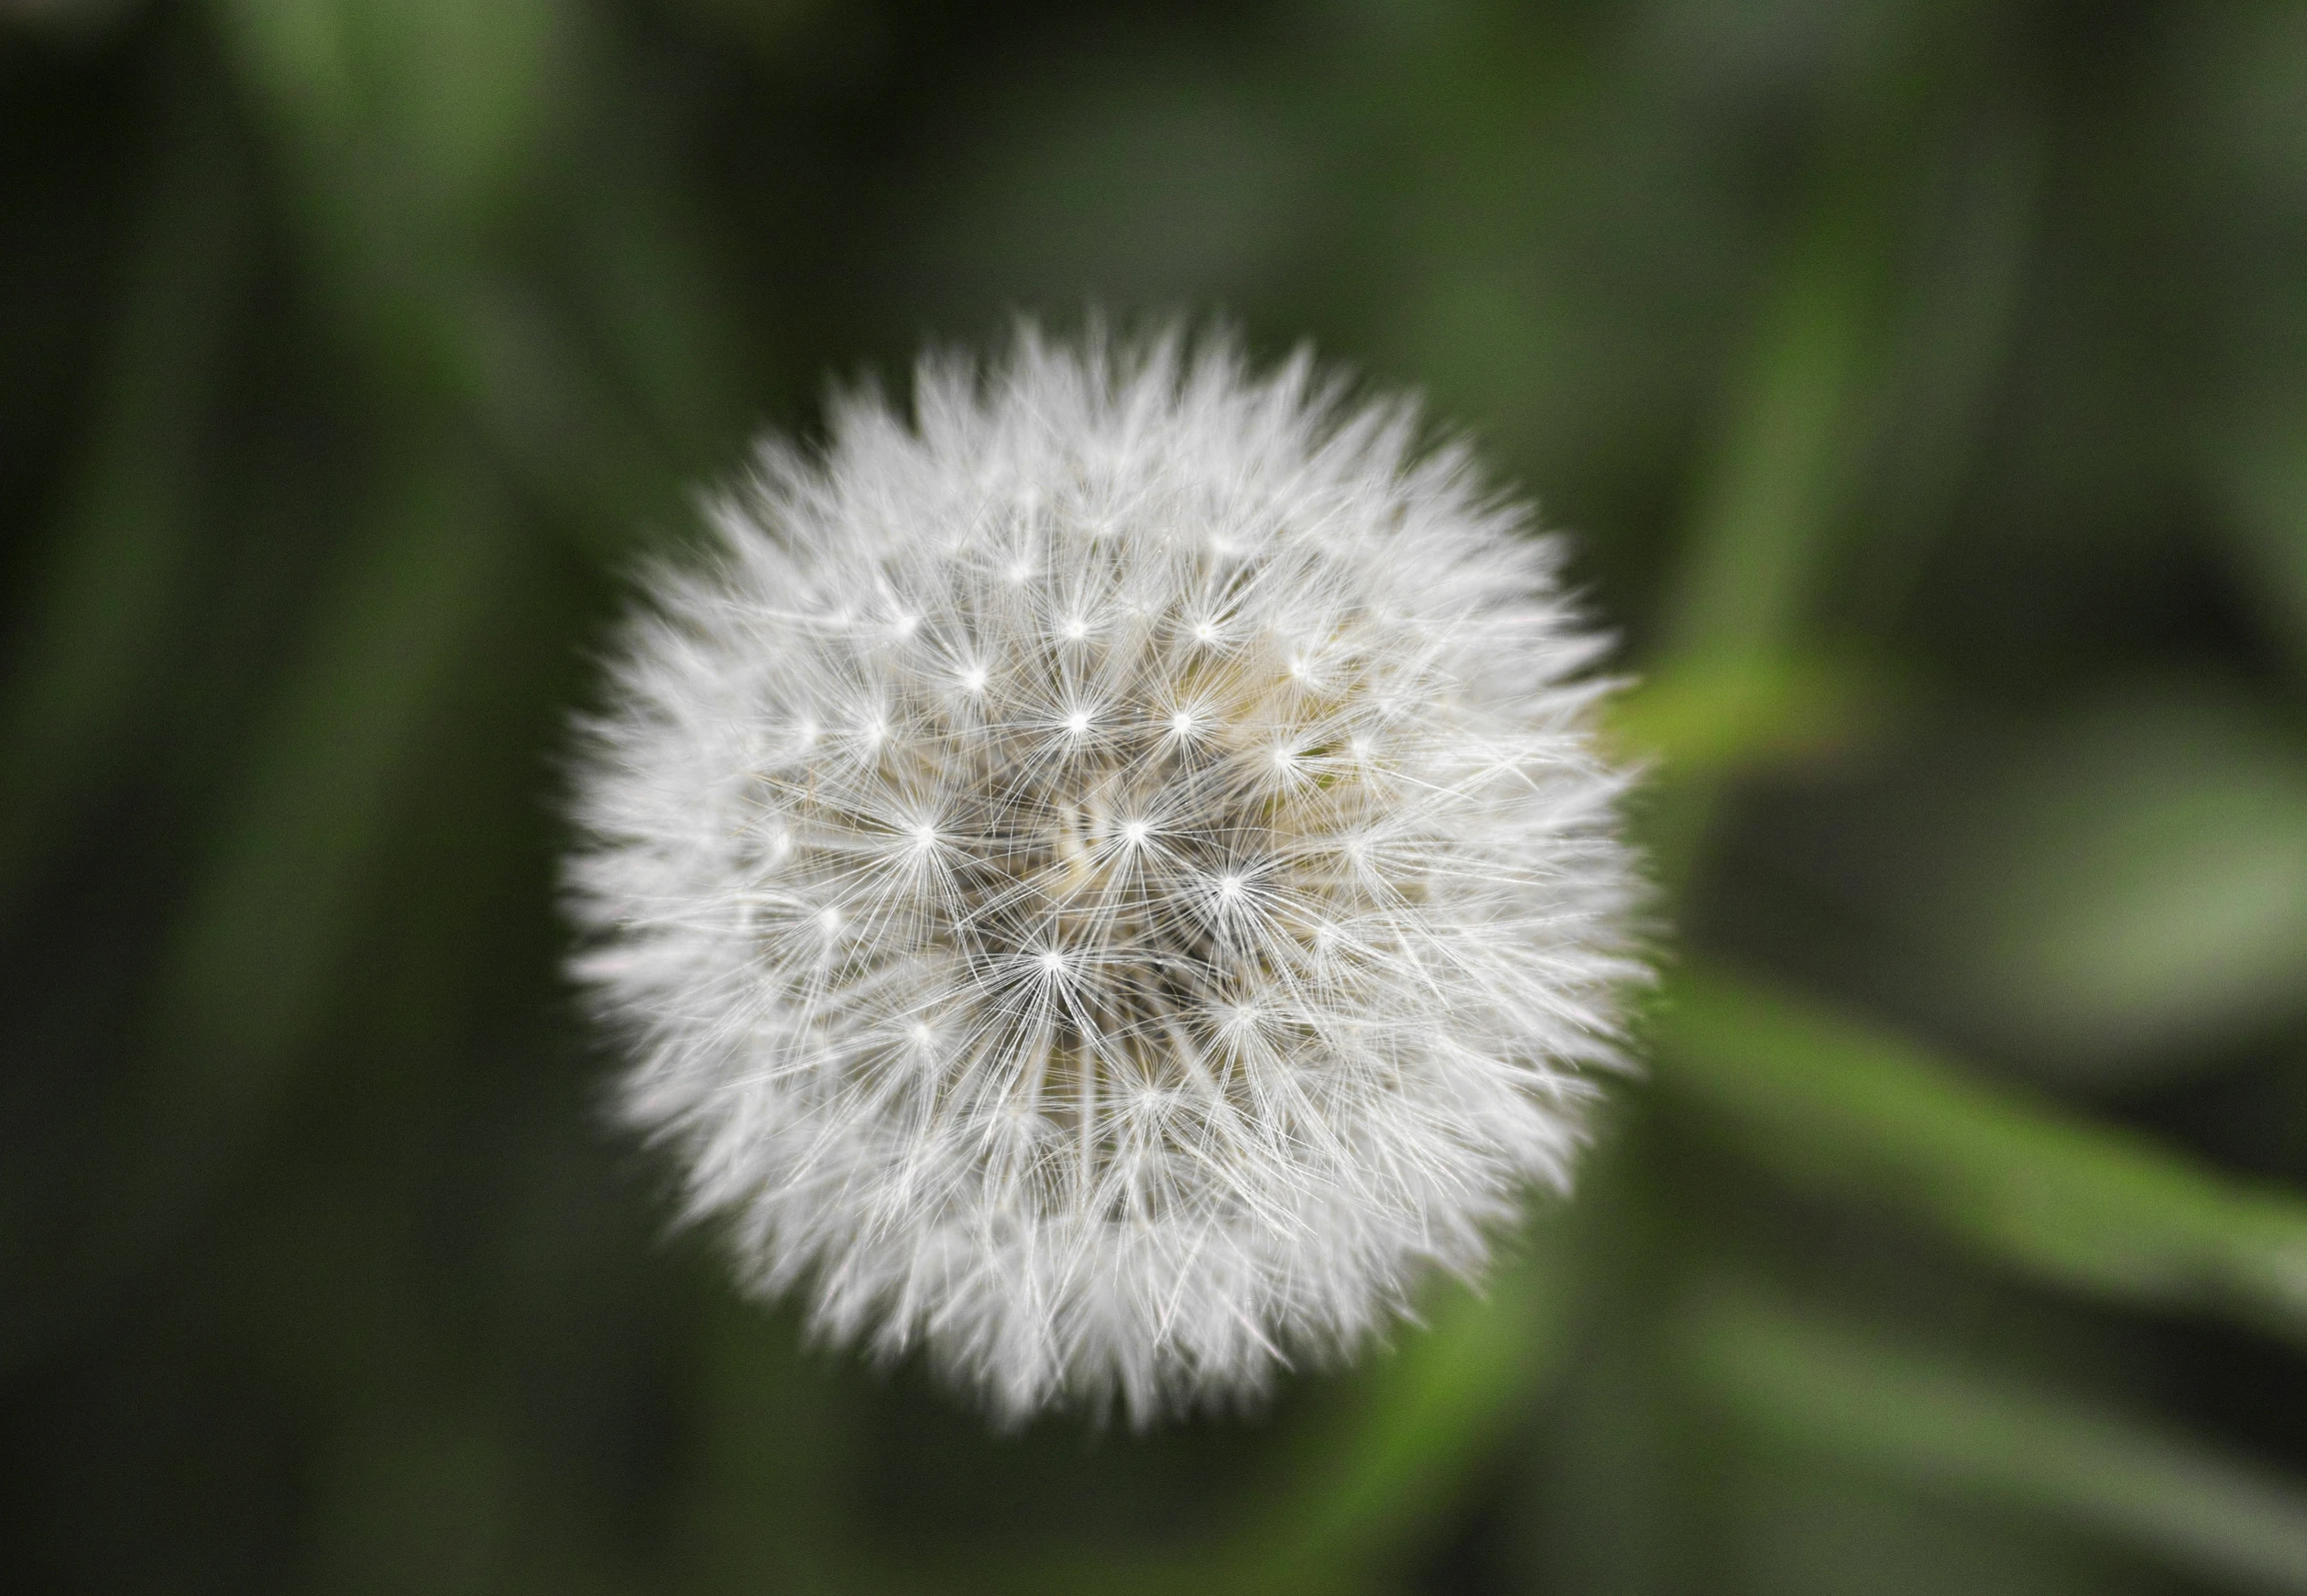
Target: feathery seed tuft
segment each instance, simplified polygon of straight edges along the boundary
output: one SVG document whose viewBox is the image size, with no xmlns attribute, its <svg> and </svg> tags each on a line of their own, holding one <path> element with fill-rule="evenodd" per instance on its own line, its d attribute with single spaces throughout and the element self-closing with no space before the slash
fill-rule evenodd
<svg viewBox="0 0 2307 1596">
<path fill-rule="evenodd" d="M 1627 779 L 1596 754 L 1587 720 L 1602 686 L 1580 676 L 1604 648 L 1555 590 L 1556 547 L 1483 492 L 1461 451 L 1420 454 L 1410 406 L 1347 407 L 1304 356 L 1255 377 L 1231 348 L 1094 338 L 1072 347 L 1026 332 L 997 366 L 926 362 L 910 423 L 870 396 L 840 406 L 820 460 L 771 440 L 750 479 L 714 503 L 715 561 L 654 576 L 588 740 L 571 895 L 591 939 L 575 970 L 637 1049 L 621 1100 L 631 1120 L 679 1149 L 692 1216 L 725 1220 L 748 1285 L 806 1294 L 820 1331 L 895 1355 L 919 1345 L 1013 1422 L 1059 1399 L 1121 1400 L 1134 1419 L 1260 1390 L 1289 1356 L 1349 1350 L 1432 1268 L 1472 1272 L 1528 1180 L 1566 1186 L 1595 1067 L 1612 1065 L 1635 873 L 1613 811 Z"/>
</svg>

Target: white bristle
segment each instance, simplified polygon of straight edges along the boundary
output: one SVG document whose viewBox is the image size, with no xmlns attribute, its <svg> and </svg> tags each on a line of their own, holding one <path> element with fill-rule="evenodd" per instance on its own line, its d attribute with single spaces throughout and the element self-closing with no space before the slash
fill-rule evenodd
<svg viewBox="0 0 2307 1596">
<path fill-rule="evenodd" d="M 1177 339 L 1057 345 L 1028 332 L 991 371 L 934 362 L 920 372 L 913 425 L 868 399 L 839 410 L 821 461 L 771 443 L 751 478 L 715 505 L 716 560 L 656 577 L 589 736 L 572 897 L 592 940 L 576 971 L 637 1042 L 623 1107 L 682 1153 L 691 1213 L 726 1220 L 749 1285 L 805 1294 L 821 1332 L 897 1354 L 919 1345 L 1012 1420 L 1064 1398 L 1120 1399 L 1134 1418 L 1262 1389 L 1284 1358 L 1350 1348 L 1435 1267 L 1471 1272 L 1528 1181 L 1565 1185 L 1591 1068 L 1611 1062 L 1636 877 L 1613 811 L 1625 780 L 1593 751 L 1585 670 L 1601 650 L 1554 589 L 1555 549 L 1483 493 L 1460 454 L 1418 454 L 1408 407 L 1344 408 L 1302 357 L 1258 378 L 1224 345 L 1189 356 Z"/>
</svg>

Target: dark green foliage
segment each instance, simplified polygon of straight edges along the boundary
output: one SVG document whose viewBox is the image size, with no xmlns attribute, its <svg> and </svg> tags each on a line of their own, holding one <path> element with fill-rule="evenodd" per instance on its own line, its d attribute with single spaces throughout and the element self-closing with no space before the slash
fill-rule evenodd
<svg viewBox="0 0 2307 1596">
<path fill-rule="evenodd" d="M 2307 26 L 2297 5 L 1364 1 L 1095 7 L 759 0 L 26 0 L 0 5 L 0 1567 L 18 1591 L 751 1592 L 768 1590 L 1789 1592 L 2307 1591 Z M 901 377 L 921 340 L 982 343 L 1019 310 L 1074 324 L 1095 304 L 1120 318 L 1222 314 L 1265 356 L 1306 338 L 1380 387 L 1414 386 L 1580 541 L 1574 576 L 1627 639 L 1618 735 L 1658 769 L 1641 806 L 1667 974 L 1574 1203 L 1539 1202 L 1479 1297 L 1452 1286 L 1354 1370 L 1297 1376 L 1268 1411 L 1132 1436 L 1068 1415 L 1002 1440 L 910 1366 L 882 1372 L 805 1347 L 792 1313 L 735 1301 L 709 1237 L 666 1235 L 668 1171 L 604 1121 L 608 1056 L 569 1003 L 554 901 L 561 750 L 632 563 L 687 537 L 691 487 L 739 465 L 754 427 L 812 428 L 827 378 Z"/>
</svg>

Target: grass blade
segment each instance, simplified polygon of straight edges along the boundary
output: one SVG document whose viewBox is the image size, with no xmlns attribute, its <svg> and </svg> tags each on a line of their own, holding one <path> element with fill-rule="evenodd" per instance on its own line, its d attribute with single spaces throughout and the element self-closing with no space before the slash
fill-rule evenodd
<svg viewBox="0 0 2307 1596">
<path fill-rule="evenodd" d="M 1746 1289 L 1714 1288 L 1690 1303 L 1681 1331 L 1689 1368 L 1711 1395 L 1753 1431 L 1782 1445 L 1814 1452 L 1923 1487 L 1979 1495 L 2042 1511 L 2156 1555 L 2191 1572 L 2269 1593 L 2307 1592 L 2307 1487 L 2126 1415 L 1886 1345 L 1854 1329 L 1776 1305 Z"/>
<path fill-rule="evenodd" d="M 225 374 L 247 262 L 248 201 L 221 116 L 207 98 L 187 90 L 184 111 L 168 122 L 98 390 L 97 413 L 47 572 L 39 579 L 0 677 L 0 905 L 14 899 L 102 766 L 172 630 L 169 624 L 199 532 L 198 505 L 210 416 Z"/>
<path fill-rule="evenodd" d="M 2066 1285 L 2131 1303 L 2219 1309 L 2296 1342 L 2307 1342 L 2307 1205 L 2294 1194 L 2233 1179 L 2143 1136 L 2081 1120 L 2016 1088 L 1969 1077 L 1913 1042 L 1764 987 L 1693 968 L 1675 977 L 1654 1028 L 1660 1088 L 1701 1105 L 1757 1159 L 1803 1185 L 1870 1198 L 1956 1237 L 2008 1265 Z"/>
</svg>

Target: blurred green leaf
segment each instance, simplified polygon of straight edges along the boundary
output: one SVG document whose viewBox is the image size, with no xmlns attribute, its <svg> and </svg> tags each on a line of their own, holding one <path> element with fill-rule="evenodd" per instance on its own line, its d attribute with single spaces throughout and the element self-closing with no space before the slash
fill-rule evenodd
<svg viewBox="0 0 2307 1596">
<path fill-rule="evenodd" d="M 1886 693 L 1863 667 L 1820 659 L 1779 656 L 1706 672 L 1670 671 L 1610 702 L 1606 730 L 1623 758 L 1659 761 L 1672 778 L 1708 778 L 1763 766 L 1780 766 L 1841 752 L 1879 729 Z"/>
<path fill-rule="evenodd" d="M 635 139 L 607 119 L 584 146 L 572 151 L 564 180 L 579 188 L 566 208 L 568 266 L 582 320 L 602 341 L 623 391 L 629 394 L 667 462 L 701 473 L 726 467 L 725 453 L 747 419 L 737 397 L 741 343 L 733 334 L 757 331 L 765 305 L 741 315 L 705 248 L 709 221 L 686 202 L 676 155 L 663 139 Z M 631 110 L 633 120 L 657 120 L 650 107 Z M 617 512 L 603 506 L 592 519 L 607 523 Z M 546 474 L 533 460 L 525 473 L 534 480 Z"/>
<path fill-rule="evenodd" d="M 433 707 L 473 630 L 484 624 L 516 569 L 517 526 L 461 449 L 411 449 L 305 621 L 302 655 L 260 723 L 256 747 L 214 836 L 214 851 L 180 914 L 150 1014 L 150 1057 L 116 1116 L 114 1141 L 86 1170 L 85 1230 L 65 1265 L 70 1281 L 50 1281 L 0 1342 L 0 1363 L 13 1362 L 164 1234 L 248 1145 L 290 1085 L 354 926 L 368 870 L 394 818 L 396 798 Z"/>
<path fill-rule="evenodd" d="M 1344 1377 L 1347 1401 L 1337 1412 L 1290 1439 L 1270 1488 L 1229 1515 L 1232 1525 L 1210 1544 L 1185 1554 L 1133 1560 L 1104 1555 L 1063 1558 L 1037 1567 L 1030 1583 L 1034 1589 L 1224 1592 L 1343 1592 L 1391 1588 L 1455 1504 L 1469 1480 L 1534 1412 L 1565 1351 L 1568 1281 L 1561 1266 L 1560 1214 L 1549 1214 L 1475 1291 L 1455 1282 L 1440 1282 L 1427 1321 L 1396 1330 L 1393 1347 L 1373 1351 L 1363 1367 Z M 1019 1589 L 1018 1571 L 1006 1567 L 987 1588 Z"/>
<path fill-rule="evenodd" d="M 1944 538 L 1969 478 L 1990 442 L 1988 422 L 2013 355 L 2011 335 L 2031 254 L 2038 242 L 2047 154 L 2032 112 L 1989 98 L 1945 141 L 1953 146 L 1922 200 L 1931 220 L 1914 269 L 1915 286 L 1898 318 L 1886 374 L 1890 395 L 1874 442 L 1879 459 L 1864 489 L 1864 527 L 1835 562 L 1835 587 L 1851 596 L 1828 625 L 1834 633 L 1870 635 L 1905 605 L 1932 550 Z"/>
<path fill-rule="evenodd" d="M 563 79 L 573 70 L 575 8 L 561 0 L 495 0 L 480 6 L 457 0 L 213 0 L 235 54 L 263 101 L 289 126 L 316 165 L 395 190 L 403 227 L 479 226 L 514 194 L 569 104 Z"/>
<path fill-rule="evenodd" d="M 1678 972 L 1659 1006 L 1653 1033 L 1661 1089 L 1699 1104 L 1757 1161 L 1802 1185 L 1883 1203 L 1914 1220 L 1951 1234 L 2006 1265 L 2070 1286 L 2145 1306 L 2217 1308 L 2299 1343 L 2307 1343 L 2307 1203 L 2294 1194 L 2225 1177 L 2143 1135 L 2080 1121 L 2015 1089 L 1968 1078 L 1916 1044 L 1836 1013 L 1823 1005 L 1699 967 Z"/>
<path fill-rule="evenodd" d="M 1759 298 L 1760 310 L 1745 362 L 1735 370 L 1719 406 L 1713 443 L 1701 466 L 1684 556 L 1665 616 L 1668 658 L 1697 669 L 1750 667 L 1784 646 L 1812 600 L 1831 538 L 1862 476 L 1860 468 L 1884 422 L 1902 300 L 1918 297 L 1901 266 L 1907 216 L 1921 194 L 1930 154 L 1945 137 L 1933 103 L 1988 38 L 1975 25 L 1980 7 L 1965 4 L 1883 13 L 1879 31 L 1866 28 L 1855 67 L 1835 80 L 1821 122 L 1807 196 L 1778 267 Z"/>
<path fill-rule="evenodd" d="M 1877 309 L 1878 241 L 1841 203 L 1830 200 L 1812 217 L 1762 322 L 1750 368 L 1733 383 L 1722 412 L 1722 435 L 1702 476 L 1698 503 L 1666 617 L 1665 657 L 1647 694 L 1651 705 L 1698 705 L 1714 745 L 1690 770 L 1694 780 L 1669 792 L 1652 821 L 1648 841 L 1660 877 L 1673 882 L 1687 873 L 1710 823 L 1718 778 L 1750 757 L 1746 744 L 1768 742 L 1794 706 L 1785 695 L 1798 676 L 1781 663 L 1820 555 L 1848 491 L 1865 374 L 1875 354 L 1870 333 Z M 1701 748 L 1688 710 L 1666 732 Z"/>
<path fill-rule="evenodd" d="M 1869 362 L 1877 351 L 1884 241 L 1874 226 L 1874 195 L 1866 193 L 1854 204 L 1837 196 L 1810 218 L 1764 315 L 1750 363 L 1725 398 L 1720 442 L 1698 495 L 1687 559 L 1668 620 L 1669 655 L 1705 670 L 1748 667 L 1783 644 L 1796 620 L 1824 545 L 1851 484 Z"/>
<path fill-rule="evenodd" d="M 2233 688 L 2171 682 L 2130 683 L 2074 715 L 2030 731 L 2022 743 L 1975 761 L 1962 780 L 1897 808 L 1898 846 L 1887 848 L 1880 912 L 1895 924 L 1907 965 L 1898 980 L 1947 1016 L 1951 1027 L 2033 1072 L 2067 1081 L 2123 1086 L 2170 1077 L 2216 1059 L 2218 1048 L 2261 1036 L 2307 1009 L 2307 746 Z"/>
<path fill-rule="evenodd" d="M 2277 414 L 2255 424 L 2222 428 L 2216 436 L 2213 470 L 2226 501 L 2226 526 L 2243 580 L 2241 587 L 2302 676 L 2307 676 L 2307 411 L 2292 415 Z"/>
<path fill-rule="evenodd" d="M 1285 1490 L 1274 1492 L 1265 1520 L 1246 1536 L 1256 1550 L 1236 1563 L 1246 1569 L 1239 1588 L 1250 1590 L 1338 1590 L 1378 1587 L 1399 1576 L 1401 1561 L 1451 1508 L 1471 1475 L 1531 1416 L 1566 1347 L 1565 1280 L 1554 1245 L 1558 1216 L 1550 1215 L 1522 1244 L 1525 1250 L 1498 1266 L 1479 1294 L 1452 1285 L 1439 1299 L 1429 1323 L 1400 1331 L 1396 1350 L 1379 1358 L 1356 1409 L 1334 1430 L 1309 1436 Z"/>
<path fill-rule="evenodd" d="M 1765 291 L 1749 348 L 1717 404 L 1711 445 L 1701 459 L 1684 545 L 1667 597 L 1653 700 L 1705 702 L 1712 725 L 1760 738 L 1784 708 L 1771 702 L 1795 676 L 1783 663 L 1817 585 L 1824 554 L 1850 499 L 1877 412 L 1890 308 L 1892 238 L 1885 224 L 1889 196 L 1906 185 L 1881 145 L 1907 108 L 1901 95 L 1836 129 L 1810 200 Z M 1726 746 L 1668 797 L 1652 823 L 1649 843 L 1659 875 L 1672 882 L 1686 874 L 1709 826 L 1720 774 L 1737 762 Z"/>
<path fill-rule="evenodd" d="M 1835 542 L 1887 437 L 1889 476 L 1903 503 L 1853 547 L 1877 591 L 1895 592 L 1930 526 L 1933 499 L 1942 511 L 1977 429 L 1989 371 L 1994 370 L 2035 177 L 2025 139 L 1998 128 L 1954 212 L 1955 247 L 1909 262 L 1911 222 L 1952 139 L 1940 96 L 1952 95 L 1990 34 L 1976 27 L 1978 7 L 1963 5 L 1882 15 L 1880 30 L 1865 28 L 1861 62 L 1833 85 L 1803 206 L 1763 291 L 1747 351 L 1726 382 L 1695 480 L 1679 562 L 1668 588 L 1650 701 L 1678 708 L 1666 730 L 1698 754 L 1652 815 L 1647 837 L 1658 876 L 1671 883 L 1687 875 L 1711 822 L 1722 775 L 1763 758 L 1805 719 L 1815 724 L 1833 690 L 1796 702 L 1809 672 L 1791 659 L 1837 562 Z"/>
<path fill-rule="evenodd" d="M 472 413 L 511 474 L 596 556 L 613 558 L 631 548 L 639 521 L 663 507 L 674 461 L 632 401 L 539 293 L 519 257 L 519 211 L 582 101 L 586 10 L 566 0 L 520 0 L 501 9 L 430 0 L 409 7 L 378 0 L 217 0 L 239 74 L 287 156 L 304 236 L 341 323 L 363 361 L 415 403 L 460 407 Z M 609 302 L 629 319 L 615 330 L 629 348 L 660 350 L 680 312 L 629 287 Z M 693 268 L 661 233 L 626 246 Z M 698 396 L 726 392 L 727 380 L 700 370 L 690 384 Z M 614 207 L 620 229 L 644 222 L 632 203 Z M 668 374 L 644 370 L 640 380 L 662 400 Z M 435 73 L 442 54 L 454 70 Z"/>
<path fill-rule="evenodd" d="M 212 86 L 196 80 L 183 86 L 163 125 L 146 204 L 131 247 L 128 276 L 98 381 L 97 408 L 45 570 L 34 579 L 0 683 L 0 907 L 11 903 L 105 761 L 123 757 L 122 728 L 172 637 L 173 610 L 197 552 L 210 445 L 249 268 L 249 194 Z"/>
<path fill-rule="evenodd" d="M 364 868 L 393 819 L 395 795 L 436 701 L 475 629 L 485 624 L 515 573 L 521 533 L 490 480 L 454 445 L 406 454 L 380 495 L 371 524 L 346 543 L 337 569 L 304 625 L 304 653 L 269 710 L 202 883 L 191 896 L 156 1005 L 156 1037 L 165 1052 L 219 1073 L 194 1085 L 171 1119 L 179 1127 L 217 1124 L 206 1106 L 257 1089 L 307 1032 L 352 919 Z"/>
<path fill-rule="evenodd" d="M 1818 1453 L 1928 1488 L 2004 1501 L 2056 1514 L 2204 1576 L 2267 1592 L 2307 1592 L 2307 1484 L 2227 1457 L 2195 1441 L 2118 1413 L 1877 1341 L 1861 1331 L 1774 1302 L 1747 1287 L 1716 1285 L 1693 1296 L 1680 1315 L 1679 1332 L 1688 1366 L 1700 1385 L 1751 1430 L 1784 1446 Z"/>
<path fill-rule="evenodd" d="M 1727 1562 L 1736 1588 L 1779 1596 L 2157 1596 L 2171 1584 L 2169 1572 L 2135 1548 L 2054 1514 L 2010 1510 L 1971 1491 L 1922 1489 L 1908 1474 L 1853 1465 L 1853 1459 L 1821 1446 L 1737 1446 L 1727 1464 Z M 1691 1401 L 1686 1375 L 1679 1399 L 1719 1426 L 1721 1401 Z"/>
</svg>

